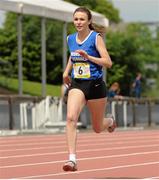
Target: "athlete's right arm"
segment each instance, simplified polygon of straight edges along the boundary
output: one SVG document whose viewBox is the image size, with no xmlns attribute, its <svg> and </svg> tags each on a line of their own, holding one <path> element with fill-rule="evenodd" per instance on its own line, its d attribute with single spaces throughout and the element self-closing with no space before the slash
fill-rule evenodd
<svg viewBox="0 0 159 180">
<path fill-rule="evenodd" d="M 70 85 L 70 79 L 69 74 L 72 68 L 72 64 L 70 56 L 67 64 L 67 65 L 63 74 L 63 83 L 69 85 Z"/>
</svg>

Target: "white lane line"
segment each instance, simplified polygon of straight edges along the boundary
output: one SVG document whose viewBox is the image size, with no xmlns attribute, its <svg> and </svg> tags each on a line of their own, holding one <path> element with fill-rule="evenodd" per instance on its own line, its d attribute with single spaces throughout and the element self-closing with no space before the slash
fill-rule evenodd
<svg viewBox="0 0 159 180">
<path fill-rule="evenodd" d="M 146 152 L 141 152 L 133 153 L 123 154 L 113 155 L 103 156 L 99 156 L 86 158 L 82 158 L 76 159 L 80 161 L 91 160 L 102 159 L 111 158 L 126 157 L 132 156 L 143 155 L 151 154 L 155 154 L 159 153 L 159 151 L 150 151 Z M 11 168 L 24 167 L 31 166 L 35 166 L 49 164 L 61 163 L 67 161 L 65 160 L 62 160 L 58 161 L 47 161 L 39 163 L 33 163 L 19 164 L 15 165 L 17 164 L 14 165 L 0 166 L 0 169 Z"/>
<path fill-rule="evenodd" d="M 142 180 L 146 180 L 155 179 L 159 179 L 159 176 L 156 176 L 152 177 L 145 178 Z"/>
<path fill-rule="evenodd" d="M 60 138 L 60 139 L 64 137 L 65 135 L 65 133 L 62 133 L 58 134 L 53 134 L 49 135 L 49 134 L 42 135 L 36 134 L 38 135 L 27 135 L 11 136 L 1 136 L 0 138 L 0 142 L 7 141 L 13 141 L 17 142 L 18 139 L 18 141 L 20 140 L 22 141 L 34 139 L 37 138 L 35 139 L 39 139 L 41 140 L 42 138 L 48 140 L 46 139 L 51 140 L 53 138 L 58 139 L 56 138 Z M 158 135 L 159 135 L 159 134 L 158 130 L 146 130 L 142 131 L 138 130 L 140 131 L 116 131 L 116 132 L 113 136 L 113 137 L 117 136 L 118 137 L 122 137 L 126 135 L 126 137 L 131 136 L 140 136 L 138 135 L 147 136 L 154 136 L 154 137 Z M 80 132 L 78 133 L 80 137 L 80 138 L 87 139 L 87 137 L 96 137 L 97 139 L 97 134 L 93 132 L 93 130 L 89 132 L 82 132 L 82 133 Z M 109 135 L 110 134 L 106 134 L 103 132 L 103 133 L 98 135 L 101 137 L 108 137 Z"/>
<path fill-rule="evenodd" d="M 129 168 L 141 166 L 145 166 L 159 164 L 159 162 L 153 161 L 155 162 L 142 163 L 134 164 L 130 164 L 118 166 L 114 166 L 105 168 L 94 169 L 84 170 L 72 172 L 67 173 L 69 172 L 55 173 L 55 174 L 39 175 L 31 176 L 17 177 L 20 178 L 42 178 L 52 176 L 50 177 L 64 175 L 77 174 L 84 173 L 93 172 L 111 170 L 118 169 Z"/>
<path fill-rule="evenodd" d="M 78 153 L 83 152 L 88 152 L 92 151 L 90 152 L 102 151 L 117 150 L 135 149 L 142 148 L 157 147 L 159 147 L 159 144 L 152 144 L 150 145 L 145 145 L 131 146 L 115 147 L 107 148 L 103 148 L 89 149 L 81 150 L 77 150 Z M 58 151 L 58 152 L 42 153 L 27 154 L 21 155 L 16 155 L 6 156 L 0 157 L 0 159 L 6 159 L 17 158 L 32 157 L 41 156 L 54 155 L 65 154 L 69 152 L 67 151 Z"/>
<path fill-rule="evenodd" d="M 132 143 L 130 144 L 136 143 L 134 144 L 141 143 L 154 143 L 159 142 L 159 139 L 153 140 L 146 140 L 148 139 L 142 140 L 136 140 L 129 142 L 131 141 L 121 141 L 121 138 L 120 141 L 114 142 L 106 142 L 106 140 L 102 140 L 102 143 L 98 143 L 99 141 L 95 144 L 97 145 L 95 146 L 106 145 L 108 146 L 113 144 L 114 145 L 121 145 L 128 144 Z M 6 149 L 0 150 L 0 152 L 12 152 L 16 151 L 18 153 L 17 151 L 34 150 L 50 149 L 53 149 L 55 152 L 55 150 L 57 147 L 58 151 L 60 150 L 58 148 L 64 148 L 66 147 L 66 143 L 65 145 L 57 145 L 59 146 L 52 145 L 50 142 L 51 146 L 41 147 L 28 147 L 24 148 Z M 89 143 L 83 144 L 80 142 L 79 143 L 78 148 L 81 147 L 88 147 L 92 145 L 94 145 L 94 141 L 93 143 Z"/>
<path fill-rule="evenodd" d="M 53 145 L 60 144 L 66 144 L 66 140 L 64 140 L 64 139 L 53 142 L 54 138 L 52 138 L 52 141 L 48 141 L 44 139 L 45 140 L 39 140 L 39 143 L 37 139 L 36 142 L 30 142 L 30 141 L 22 143 L 23 142 L 19 142 L 11 144 L 12 143 L 7 142 L 7 139 L 5 144 L 1 143 L 0 142 L 0 147 L 12 147 L 13 145 L 13 144 L 17 146 L 23 146 L 21 145 L 25 146 L 40 145 L 55 144 Z M 153 140 L 151 139 L 156 140 L 158 140 L 159 138 L 159 136 L 152 136 L 152 135 L 147 137 L 143 136 L 135 137 L 134 136 L 128 137 L 123 137 L 122 135 L 121 139 L 120 137 L 99 137 L 95 139 L 98 139 L 98 142 L 102 142 L 102 141 L 106 142 L 110 142 L 119 141 L 119 138 L 120 140 L 120 141 L 124 141 L 137 140 L 135 141 L 142 140 Z M 85 139 L 78 139 L 81 143 L 94 142 L 94 141 L 93 137 L 92 139 L 88 139 L 88 137 Z"/>
</svg>

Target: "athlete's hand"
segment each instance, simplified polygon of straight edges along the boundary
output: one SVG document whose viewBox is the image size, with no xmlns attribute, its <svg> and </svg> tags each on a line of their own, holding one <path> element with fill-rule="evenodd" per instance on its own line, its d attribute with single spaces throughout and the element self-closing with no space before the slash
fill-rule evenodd
<svg viewBox="0 0 159 180">
<path fill-rule="evenodd" d="M 79 53 L 79 54 L 85 58 L 86 60 L 90 58 L 89 57 L 86 51 L 82 50 L 76 50 L 75 52 Z"/>
<path fill-rule="evenodd" d="M 69 87 L 71 83 L 71 80 L 68 74 L 64 72 L 63 75 L 63 83 L 68 85 Z"/>
</svg>

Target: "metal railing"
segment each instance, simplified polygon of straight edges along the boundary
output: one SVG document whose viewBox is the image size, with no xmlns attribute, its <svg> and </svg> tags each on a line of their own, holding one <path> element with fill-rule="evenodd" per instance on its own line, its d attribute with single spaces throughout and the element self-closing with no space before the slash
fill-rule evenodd
<svg viewBox="0 0 159 180">
<path fill-rule="evenodd" d="M 149 126 L 151 126 L 154 121 L 153 118 L 153 110 L 152 112 L 154 105 L 157 108 L 156 113 L 159 112 L 159 99 L 149 98 L 131 98 L 128 97 L 128 98 L 117 99 L 113 98 L 111 100 L 111 97 L 108 101 L 111 107 L 110 108 L 112 113 L 115 117 L 117 122 L 119 123 L 121 117 L 119 117 L 120 112 L 119 111 L 122 111 L 123 126 L 126 127 L 130 125 L 134 127 L 138 124 L 136 123 L 141 123 L 140 120 L 144 118 L 143 124 L 144 123 L 145 123 Z M 158 122 L 159 124 L 159 113 L 158 116 L 155 117 L 155 122 Z M 131 116 L 131 123 L 130 121 L 130 117 L 128 116 Z M 143 118 L 142 118 L 138 116 L 143 116 Z M 120 106 L 120 110 L 119 109 Z M 129 112 L 128 110 L 129 108 Z"/>
<path fill-rule="evenodd" d="M 18 105 L 22 103 L 37 103 L 41 101 L 43 99 L 38 97 L 32 96 L 27 96 L 11 95 L 0 95 L 0 100 L 1 106 L 6 103 L 7 103 L 6 106 L 5 111 L 1 109 L 2 111 L 0 113 L 3 113 L 8 115 L 8 129 L 12 130 L 16 127 L 15 126 L 14 107 L 15 106 L 18 104 Z M 7 121 L 7 120 L 6 116 L 5 118 L 0 121 Z M 7 128 L 6 126 L 5 128 Z M 24 109 L 24 106 L 23 107 Z"/>
<path fill-rule="evenodd" d="M 19 129 L 21 130 L 29 128 L 35 129 L 44 127 L 46 122 L 55 122 L 60 125 L 60 121 L 65 121 L 64 114 L 62 109 L 65 105 L 61 102 L 61 98 L 53 97 L 48 97 L 44 98 L 32 96 L 27 96 L 5 95 L 1 95 L 0 98 L 0 129 L 7 128 L 11 130 L 15 129 Z M 130 126 L 134 127 L 140 124 L 145 124 L 148 126 L 152 126 L 152 124 L 159 125 L 159 99 L 147 98 L 142 98 L 138 99 L 134 98 L 127 98 L 117 99 L 111 98 L 113 99 L 108 99 L 107 112 L 111 113 L 115 116 L 118 126 L 126 127 Z M 80 117 L 81 123 L 85 119 L 85 123 L 90 124 L 90 120 L 88 115 L 88 111 L 84 111 L 85 115 Z M 29 127 L 28 123 L 31 123 L 30 127 Z M 5 123 L 5 126 L 1 125 Z"/>
</svg>

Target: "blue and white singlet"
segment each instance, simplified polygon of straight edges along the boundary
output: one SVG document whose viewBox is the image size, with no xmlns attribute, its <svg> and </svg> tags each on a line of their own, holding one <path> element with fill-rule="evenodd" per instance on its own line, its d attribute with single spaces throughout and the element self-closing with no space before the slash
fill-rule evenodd
<svg viewBox="0 0 159 180">
<path fill-rule="evenodd" d="M 96 48 L 97 36 L 100 34 L 94 31 L 91 31 L 90 33 L 85 39 L 82 43 L 77 43 L 77 37 L 78 33 L 77 32 L 68 36 L 68 45 L 70 52 L 71 60 L 73 64 L 72 73 L 71 72 L 71 77 L 77 79 L 89 80 L 93 80 L 97 79 L 102 78 L 103 75 L 102 66 L 96 64 L 86 59 L 79 54 L 74 51 L 78 50 L 82 50 L 86 51 L 88 55 L 96 57 L 100 57 L 100 56 L 97 49 Z"/>
</svg>

